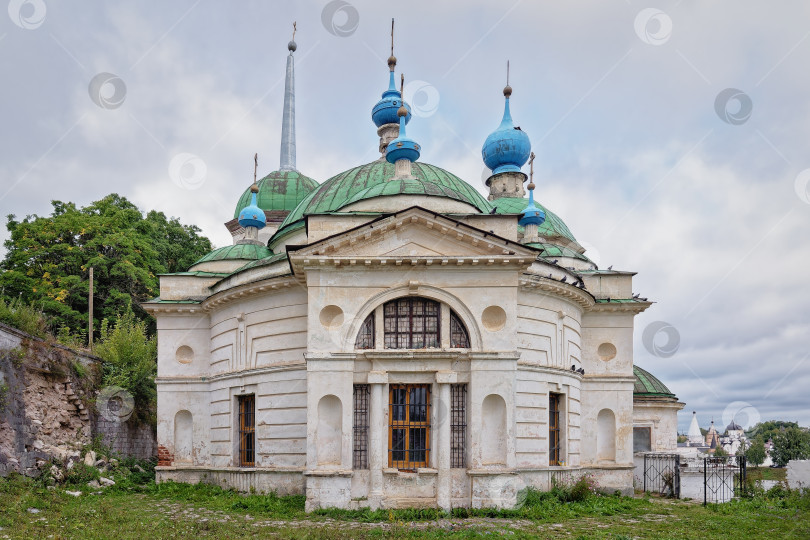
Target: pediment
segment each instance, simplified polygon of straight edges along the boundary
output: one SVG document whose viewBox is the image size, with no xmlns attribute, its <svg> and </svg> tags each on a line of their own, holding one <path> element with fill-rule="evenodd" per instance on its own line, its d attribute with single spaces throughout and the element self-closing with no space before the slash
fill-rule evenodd
<svg viewBox="0 0 810 540">
<path fill-rule="evenodd" d="M 346 231 L 318 241 L 306 246 L 290 246 L 288 250 L 291 258 L 322 257 L 356 258 L 360 259 L 419 258 L 521 257 L 529 261 L 536 259 L 536 252 L 526 247 L 452 219 L 420 208 L 415 207 L 395 214 L 388 215 Z"/>
</svg>

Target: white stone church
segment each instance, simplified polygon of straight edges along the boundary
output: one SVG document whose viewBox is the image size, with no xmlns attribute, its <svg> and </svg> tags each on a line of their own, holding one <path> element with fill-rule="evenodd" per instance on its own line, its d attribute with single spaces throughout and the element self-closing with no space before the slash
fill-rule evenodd
<svg viewBox="0 0 810 540">
<path fill-rule="evenodd" d="M 501 123 L 484 142 L 482 156 L 491 171 L 486 198 L 468 183 L 440 167 L 420 161 L 421 147 L 405 132 L 412 115 L 395 83 L 396 58 L 389 58 L 389 86 L 371 112 L 380 140 L 381 158 L 340 173 L 319 184 L 298 171 L 295 157 L 294 44 L 290 41 L 284 102 L 280 169 L 258 180 L 241 197 L 228 227 L 235 242 L 206 255 L 185 272 L 160 276 L 160 297 L 143 304 L 158 320 L 158 480 L 213 483 L 242 490 L 306 494 L 308 507 L 510 507 L 525 486 L 549 489 L 552 477 L 571 479 L 591 473 L 605 490 L 633 490 L 633 452 L 676 448 L 676 412 L 684 406 L 656 378 L 633 365 L 634 317 L 652 304 L 632 291 L 633 272 L 597 268 L 562 220 L 535 200 L 534 185 L 523 169 L 531 169 L 529 136 L 513 124 L 510 109 L 512 88 L 504 88 L 505 108 Z"/>
</svg>

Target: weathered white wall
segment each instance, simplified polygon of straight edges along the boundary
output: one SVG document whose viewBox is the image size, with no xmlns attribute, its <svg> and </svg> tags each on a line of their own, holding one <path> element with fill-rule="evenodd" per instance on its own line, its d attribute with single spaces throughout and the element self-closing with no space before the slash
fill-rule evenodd
<svg viewBox="0 0 810 540">
<path fill-rule="evenodd" d="M 792 489 L 810 488 L 810 460 L 792 460 L 788 462 L 787 469 L 787 474 L 788 486 Z"/>
</svg>

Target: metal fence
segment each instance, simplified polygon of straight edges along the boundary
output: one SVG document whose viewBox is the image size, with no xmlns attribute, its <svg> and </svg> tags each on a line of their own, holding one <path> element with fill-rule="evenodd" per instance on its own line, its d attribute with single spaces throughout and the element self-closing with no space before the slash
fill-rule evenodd
<svg viewBox="0 0 810 540">
<path fill-rule="evenodd" d="M 654 493 L 667 497 L 680 498 L 681 485 L 680 484 L 680 454 L 644 453 L 643 478 L 643 491 Z"/>
<path fill-rule="evenodd" d="M 713 456 L 704 458 L 704 505 L 710 502 L 715 503 L 722 503 L 727 502 L 734 498 L 744 495 L 746 488 L 746 456 L 729 456 L 717 457 Z"/>
</svg>

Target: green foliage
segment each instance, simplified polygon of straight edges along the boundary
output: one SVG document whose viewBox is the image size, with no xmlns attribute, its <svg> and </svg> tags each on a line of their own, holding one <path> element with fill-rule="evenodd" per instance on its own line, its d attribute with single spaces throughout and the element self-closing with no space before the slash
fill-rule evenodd
<svg viewBox="0 0 810 540">
<path fill-rule="evenodd" d="M 757 467 L 766 461 L 766 452 L 764 444 L 762 440 L 757 438 L 746 451 L 745 454 L 747 461 L 751 466 Z"/>
<path fill-rule="evenodd" d="M 47 319 L 41 311 L 35 308 L 33 304 L 27 304 L 23 302 L 20 296 L 10 300 L 0 297 L 0 321 L 11 326 L 36 337 L 44 338 L 48 336 Z M 1 281 L 4 274 L 0 274 Z"/>
<path fill-rule="evenodd" d="M 76 486 L 81 487 L 85 486 L 88 482 L 99 479 L 100 475 L 99 470 L 93 466 L 86 465 L 81 460 L 74 463 L 71 469 L 66 472 L 64 482 L 67 486 Z"/>
<path fill-rule="evenodd" d="M 6 295 L 37 306 L 52 319 L 52 328 L 67 327 L 70 334 L 86 327 L 88 306 L 88 268 L 94 267 L 94 313 L 98 320 L 106 318 L 114 321 L 119 313 L 133 310 L 139 320 L 150 320 L 138 304 L 154 296 L 158 293 L 158 274 L 185 270 L 200 257 L 211 250 L 210 241 L 200 235 L 200 228 L 181 224 L 176 218 L 168 219 L 163 213 L 151 211 L 145 215 L 127 199 L 113 193 L 80 209 L 73 203 L 52 201 L 53 210 L 50 216 L 28 216 L 21 220 L 8 215 L 7 228 L 11 236 L 5 243 L 7 253 L 0 266 L 0 285 Z"/>
<path fill-rule="evenodd" d="M 147 335 L 145 322 L 137 319 L 133 313 L 129 312 L 119 317 L 113 325 L 107 318 L 102 321 L 99 340 L 94 351 L 103 360 L 102 369 L 102 386 L 115 386 L 123 388 L 133 396 L 135 409 L 134 416 L 143 421 L 153 421 L 156 393 L 155 378 L 157 371 L 157 346 L 156 339 Z"/>
<path fill-rule="evenodd" d="M 4 382 L 0 382 L 0 414 L 2 414 L 6 409 L 8 397 L 9 389 L 8 385 Z"/>
<path fill-rule="evenodd" d="M 794 422 L 774 420 L 757 423 L 747 434 L 749 439 L 758 438 L 765 442 L 773 439 L 776 434 L 788 428 L 799 428 L 798 423 Z"/>
<path fill-rule="evenodd" d="M 715 450 L 714 455 L 716 457 L 725 457 L 729 455 L 724 449 L 722 446 L 718 445 Z"/>
<path fill-rule="evenodd" d="M 781 467 L 786 465 L 791 460 L 810 459 L 810 432 L 804 429 L 797 427 L 788 427 L 775 434 L 773 438 L 773 445 L 771 456 L 774 464 Z"/>
<path fill-rule="evenodd" d="M 64 346 L 75 350 L 88 348 L 87 329 L 81 329 L 74 333 L 65 325 L 59 327 L 55 337 L 58 343 Z"/>
<path fill-rule="evenodd" d="M 14 347 L 16 348 L 6 349 L 0 351 L 10 362 L 16 369 L 20 369 L 26 356 L 25 348 L 19 347 Z"/>
</svg>

